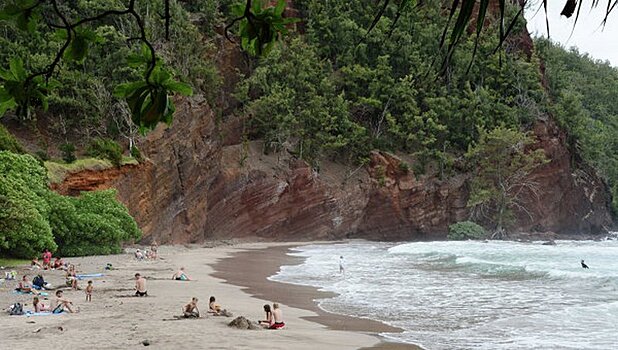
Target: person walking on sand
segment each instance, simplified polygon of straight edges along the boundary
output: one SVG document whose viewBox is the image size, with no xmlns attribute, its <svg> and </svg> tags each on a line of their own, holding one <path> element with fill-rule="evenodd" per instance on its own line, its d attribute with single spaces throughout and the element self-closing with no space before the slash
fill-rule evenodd
<svg viewBox="0 0 618 350">
<path fill-rule="evenodd" d="M 63 297 L 63 291 L 61 290 L 57 290 L 55 294 L 56 294 L 56 297 L 53 304 L 52 305 L 52 313 L 56 314 L 61 313 L 66 310 L 67 310 L 71 313 L 75 312 L 71 306 L 73 303 L 69 300 Z"/>
<path fill-rule="evenodd" d="M 139 274 L 141 273 L 136 273 L 135 276 L 135 287 L 136 291 L 135 296 L 140 297 L 144 297 L 149 295 L 147 295 L 146 284 L 146 280 Z"/>
<path fill-rule="evenodd" d="M 86 296 L 86 300 L 87 302 L 91 302 L 93 289 L 94 289 L 92 280 L 89 280 L 87 286 L 85 290 Z"/>
<path fill-rule="evenodd" d="M 273 303 L 273 309 L 272 314 L 273 312 L 274 323 L 268 328 L 271 329 L 279 329 L 284 328 L 285 324 L 283 320 L 282 312 L 280 308 L 278 303 Z"/>
<path fill-rule="evenodd" d="M 344 260 L 343 256 L 340 256 L 339 259 L 339 273 L 345 275 L 345 269 Z"/>
</svg>

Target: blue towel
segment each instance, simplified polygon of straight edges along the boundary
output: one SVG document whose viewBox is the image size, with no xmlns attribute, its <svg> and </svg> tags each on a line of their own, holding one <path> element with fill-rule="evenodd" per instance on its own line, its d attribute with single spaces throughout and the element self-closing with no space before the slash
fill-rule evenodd
<svg viewBox="0 0 618 350">
<path fill-rule="evenodd" d="M 33 295 L 33 293 L 31 292 L 24 292 L 16 290 L 13 290 L 14 295 L 15 294 L 26 295 Z M 48 296 L 49 294 L 45 292 L 41 292 L 37 294 L 43 296 Z"/>
<path fill-rule="evenodd" d="M 41 316 L 58 315 L 62 313 L 53 314 L 55 313 L 49 312 L 37 312 L 27 311 L 24 315 L 28 317 L 33 316 Z"/>
<path fill-rule="evenodd" d="M 94 273 L 92 274 L 78 274 L 76 275 L 77 279 L 82 280 L 87 278 L 102 277 L 105 275 L 102 273 Z"/>
</svg>

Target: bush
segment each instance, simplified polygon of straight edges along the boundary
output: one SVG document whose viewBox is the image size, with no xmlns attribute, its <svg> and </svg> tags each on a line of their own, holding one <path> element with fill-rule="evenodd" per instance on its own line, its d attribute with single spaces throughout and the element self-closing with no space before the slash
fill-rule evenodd
<svg viewBox="0 0 618 350">
<path fill-rule="evenodd" d="M 52 250 L 56 249 L 50 226 L 46 218 L 49 211 L 49 206 L 45 199 L 45 195 L 49 190 L 46 184 L 47 178 L 45 169 L 41 167 L 36 159 L 29 155 L 19 155 L 5 151 L 0 151 L 0 255 L 29 258 L 39 254 L 45 248 Z"/>
<path fill-rule="evenodd" d="M 122 148 L 115 141 L 108 139 L 98 138 L 94 138 L 85 152 L 90 156 L 110 160 L 115 166 L 119 167 L 122 163 Z"/>
<path fill-rule="evenodd" d="M 461 222 L 458 222 L 449 226 L 449 230 L 447 238 L 450 240 L 480 239 L 485 237 L 486 233 L 485 229 L 481 226 L 471 221 L 465 221 Z"/>
<path fill-rule="evenodd" d="M 76 161 L 75 150 L 76 150 L 75 146 L 71 143 L 65 143 L 60 146 L 60 149 L 62 153 L 62 159 L 67 163 L 72 163 Z"/>
<path fill-rule="evenodd" d="M 141 232 L 125 207 L 115 199 L 116 192 L 112 190 L 105 191 L 87 192 L 76 198 L 60 196 L 54 193 L 50 196 L 51 206 L 49 218 L 53 233 L 58 244 L 60 255 L 71 256 L 107 254 L 121 253 L 121 242 L 135 240 L 141 238 Z"/>
<path fill-rule="evenodd" d="M 112 190 L 84 193 L 79 197 L 65 197 L 51 191 L 47 186 L 47 173 L 34 157 L 27 155 L 18 155 L 5 151 L 0 151 L 0 255 L 29 258 L 39 254 L 43 249 L 58 250 L 63 256 L 120 253 L 122 241 L 136 240 L 141 237 L 141 232 L 125 207 L 116 200 L 116 193 Z"/>
<path fill-rule="evenodd" d="M 21 144 L 16 140 L 14 136 L 9 133 L 9 132 L 4 126 L 0 125 L 0 151 L 8 151 L 19 154 L 25 153 L 25 151 Z"/>
<path fill-rule="evenodd" d="M 50 158 L 48 154 L 45 150 L 39 150 L 35 152 L 35 156 L 42 162 L 48 161 Z"/>
</svg>

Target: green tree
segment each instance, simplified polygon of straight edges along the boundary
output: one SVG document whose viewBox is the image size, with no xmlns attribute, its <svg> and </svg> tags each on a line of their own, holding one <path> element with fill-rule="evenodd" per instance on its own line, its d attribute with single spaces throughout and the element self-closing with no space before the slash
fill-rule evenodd
<svg viewBox="0 0 618 350">
<path fill-rule="evenodd" d="M 480 129 L 480 138 L 477 144 L 471 146 L 466 155 L 472 166 L 474 176 L 471 181 L 471 189 L 468 204 L 473 210 L 473 215 L 482 219 L 489 219 L 495 228 L 491 238 L 507 236 L 507 227 L 514 218 L 514 211 L 522 212 L 530 216 L 532 215 L 527 207 L 528 203 L 526 200 L 533 197 L 538 199 L 541 191 L 538 185 L 530 176 L 533 170 L 548 161 L 542 149 L 530 149 L 535 139 L 528 134 L 515 129 L 498 127 L 488 132 Z"/>
</svg>

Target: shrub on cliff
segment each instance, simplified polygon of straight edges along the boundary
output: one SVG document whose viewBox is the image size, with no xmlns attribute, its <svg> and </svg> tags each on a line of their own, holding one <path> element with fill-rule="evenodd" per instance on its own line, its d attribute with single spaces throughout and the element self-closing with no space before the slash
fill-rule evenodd
<svg viewBox="0 0 618 350">
<path fill-rule="evenodd" d="M 86 152 L 89 156 L 106 159 L 110 160 L 115 166 L 119 167 L 122 163 L 122 148 L 114 141 L 109 139 L 99 138 L 94 138 L 86 150 Z"/>
<path fill-rule="evenodd" d="M 9 151 L 15 153 L 25 153 L 25 152 L 21 144 L 16 140 L 14 136 L 10 134 L 4 126 L 0 125 L 0 151 Z"/>
<path fill-rule="evenodd" d="M 62 155 L 63 160 L 67 163 L 72 163 L 76 161 L 77 159 L 75 155 L 75 150 L 76 150 L 75 146 L 71 143 L 68 143 L 68 142 L 61 145 L 60 148 Z"/>
<path fill-rule="evenodd" d="M 471 221 L 464 221 L 462 222 L 458 222 L 449 226 L 448 239 L 451 240 L 481 239 L 485 237 L 486 233 L 485 229 L 481 226 Z"/>
</svg>

